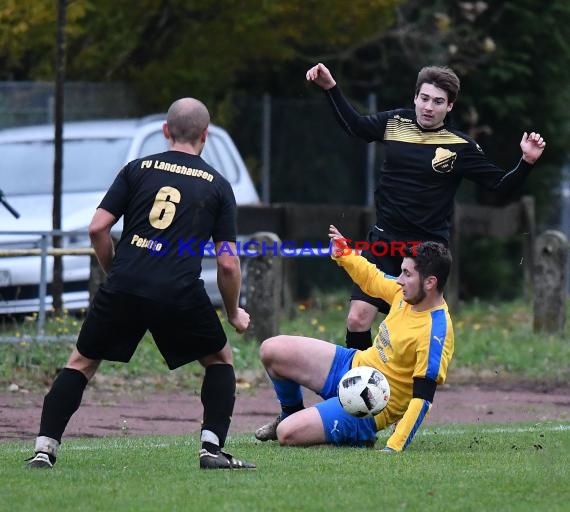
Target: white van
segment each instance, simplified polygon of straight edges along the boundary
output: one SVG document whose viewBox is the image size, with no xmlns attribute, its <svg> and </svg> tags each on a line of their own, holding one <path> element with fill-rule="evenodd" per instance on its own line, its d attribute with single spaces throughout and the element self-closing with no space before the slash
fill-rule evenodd
<svg viewBox="0 0 570 512">
<path fill-rule="evenodd" d="M 62 231 L 86 231 L 95 210 L 119 170 L 128 162 L 139 157 L 164 151 L 168 146 L 161 129 L 165 115 L 128 120 L 85 121 L 65 123 L 64 128 L 62 215 Z M 0 192 L 6 201 L 21 217 L 16 218 L 0 204 L 0 249 L 40 248 L 40 235 L 2 234 L 7 231 L 51 231 L 52 225 L 54 147 L 54 125 L 41 125 L 0 130 Z M 39 311 L 40 258 L 33 256 L 0 257 L 0 314 L 25 313 Z M 220 127 L 210 125 L 208 138 L 201 157 L 225 176 L 232 185 L 238 205 L 259 203 L 259 197 L 244 162 L 228 133 Z M 64 278 L 64 308 L 70 310 L 85 308 L 88 304 L 89 256 L 65 256 L 63 260 Z M 222 302 L 216 283 L 216 266 L 214 258 L 204 258 L 202 276 L 209 294 L 215 305 Z M 70 237 L 62 242 L 66 247 L 89 247 L 87 234 Z M 52 279 L 52 258 L 48 258 L 47 271 L 48 293 L 46 304 L 50 310 L 49 284 Z"/>
</svg>

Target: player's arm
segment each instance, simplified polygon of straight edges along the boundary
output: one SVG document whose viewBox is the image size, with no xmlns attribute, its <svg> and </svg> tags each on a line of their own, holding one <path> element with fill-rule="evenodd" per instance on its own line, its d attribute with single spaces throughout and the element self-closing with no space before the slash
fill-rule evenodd
<svg viewBox="0 0 570 512">
<path fill-rule="evenodd" d="M 335 86 L 325 91 L 326 96 L 336 118 L 342 128 L 347 134 L 364 140 L 368 142 L 383 140 L 388 116 L 390 112 L 382 112 L 370 115 L 362 115 L 351 105 L 342 92 L 339 86 Z"/>
<path fill-rule="evenodd" d="M 126 210 L 130 199 L 129 173 L 136 167 L 138 161 L 132 161 L 123 167 L 117 175 L 98 207 L 89 226 L 89 235 L 98 261 L 105 273 L 109 273 L 114 255 L 114 244 L 110 232 L 112 227 L 123 214 Z"/>
<path fill-rule="evenodd" d="M 531 165 L 534 165 L 541 156 L 546 146 L 546 142 L 540 134 L 541 133 L 532 132 L 528 134 L 524 131 L 520 144 L 522 155 L 522 160 Z"/>
<path fill-rule="evenodd" d="M 114 255 L 114 244 L 110 233 L 112 226 L 119 220 L 113 214 L 102 208 L 97 208 L 88 229 L 90 239 L 99 263 L 105 273 L 109 273 Z"/>
<path fill-rule="evenodd" d="M 357 254 L 346 243 L 347 239 L 342 235 L 334 225 L 329 225 L 329 237 L 332 243 L 331 254 L 332 259 L 336 261 L 338 265 L 344 268 L 354 282 L 368 295 L 381 298 L 389 303 L 391 303 L 395 295 L 401 288 L 393 277 L 388 277 L 375 266 L 363 257 Z"/>
<path fill-rule="evenodd" d="M 349 135 L 361 138 L 370 142 L 376 140 L 383 140 L 385 125 L 385 120 L 381 115 L 377 114 L 370 116 L 363 116 L 355 109 L 351 105 L 344 96 L 328 68 L 323 63 L 319 63 L 307 70 L 306 79 L 314 83 L 323 89 L 332 108 L 335 116 L 343 129 Z"/>
<path fill-rule="evenodd" d="M 437 385 L 445 382 L 448 366 L 454 352 L 454 336 L 449 316 L 443 308 L 432 312 L 430 316 L 431 320 L 423 334 L 417 339 L 416 354 L 416 361 L 414 370 L 412 398 L 404 415 L 397 425 L 393 433 L 387 441 L 386 450 L 399 452 L 405 449 L 410 443 L 432 407 Z"/>
<path fill-rule="evenodd" d="M 313 82 L 324 90 L 328 90 L 335 86 L 336 82 L 333 77 L 329 69 L 322 63 L 318 63 L 307 71 L 306 76 L 307 81 Z"/>
<path fill-rule="evenodd" d="M 401 288 L 397 283 L 394 277 L 388 277 L 373 264 L 361 256 L 352 252 L 344 256 L 333 257 L 339 266 L 343 267 L 345 271 L 349 274 L 354 283 L 358 285 L 364 293 L 373 297 L 381 298 L 390 304 L 395 296 Z"/>
<path fill-rule="evenodd" d="M 248 327 L 250 319 L 249 315 L 246 311 L 239 307 L 239 300 L 241 285 L 241 270 L 239 258 L 235 242 L 225 241 L 215 242 L 217 265 L 217 282 L 228 319 L 231 325 L 240 333 L 244 332 Z"/>
<path fill-rule="evenodd" d="M 229 323 L 240 333 L 244 332 L 249 325 L 250 318 L 248 313 L 238 306 L 241 286 L 241 270 L 239 257 L 236 246 L 237 220 L 237 211 L 235 197 L 231 186 L 227 180 L 222 179 L 217 182 L 220 202 L 220 206 L 215 225 L 212 232 L 212 237 L 215 245 L 217 265 L 217 282 Z"/>
<path fill-rule="evenodd" d="M 502 169 L 493 164 L 487 159 L 478 145 L 472 142 L 464 158 L 464 167 L 465 177 L 489 189 L 498 191 L 507 190 L 513 190 L 519 187 L 523 182 L 533 167 L 536 162 L 541 156 L 544 150 L 546 143 L 539 133 L 532 132 L 530 135 L 525 132 L 522 137 L 520 144 L 522 154 L 521 158 L 512 170 L 506 172 Z"/>
<path fill-rule="evenodd" d="M 397 425 L 393 433 L 388 440 L 385 447 L 391 451 L 400 452 L 404 450 L 412 440 L 414 436 L 431 409 L 437 385 L 434 380 L 427 378 L 414 378 L 413 391 L 413 396 L 404 415 Z"/>
</svg>

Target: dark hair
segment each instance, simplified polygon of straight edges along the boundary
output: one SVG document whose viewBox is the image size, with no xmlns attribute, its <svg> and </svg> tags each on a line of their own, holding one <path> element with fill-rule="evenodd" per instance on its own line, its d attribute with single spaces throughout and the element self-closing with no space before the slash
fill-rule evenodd
<svg viewBox="0 0 570 512">
<path fill-rule="evenodd" d="M 404 257 L 410 258 L 414 260 L 415 268 L 418 272 L 422 280 L 434 275 L 437 279 L 437 288 L 439 292 L 443 292 L 446 283 L 449 275 L 452 261 L 451 253 L 443 244 L 431 241 L 427 241 L 415 246 L 407 246 L 404 250 Z"/>
<path fill-rule="evenodd" d="M 460 81 L 458 77 L 452 69 L 448 67 L 436 66 L 429 66 L 421 69 L 418 74 L 416 85 L 415 95 L 418 95 L 422 85 L 425 83 L 431 84 L 447 92 L 449 103 L 454 103 L 456 100 L 460 90 Z"/>
</svg>

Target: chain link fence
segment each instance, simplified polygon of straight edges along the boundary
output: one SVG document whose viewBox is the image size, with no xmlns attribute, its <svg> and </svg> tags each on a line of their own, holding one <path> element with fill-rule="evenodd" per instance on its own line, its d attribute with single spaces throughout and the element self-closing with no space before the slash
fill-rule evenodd
<svg viewBox="0 0 570 512">
<path fill-rule="evenodd" d="M 66 121 L 73 121 L 96 118 L 129 117 L 138 114 L 137 103 L 126 84 L 83 83 L 65 83 L 65 90 L 64 115 Z M 0 82 L 0 128 L 4 128 L 36 124 L 49 124 L 54 122 L 54 84 L 46 82 Z"/>
<path fill-rule="evenodd" d="M 299 98 L 270 98 L 270 126 L 263 126 L 264 107 L 263 98 L 242 96 L 234 99 L 230 113 L 222 119 L 213 119 L 213 123 L 220 124 L 230 132 L 244 158 L 260 192 L 266 185 L 270 202 L 326 203 L 364 205 L 370 195 L 371 182 L 379 169 L 380 158 L 370 159 L 368 145 L 357 139 L 351 139 L 339 128 L 324 97 L 320 94 Z M 67 82 L 65 86 L 64 121 L 111 118 L 127 118 L 150 114 L 142 111 L 134 93 L 127 83 L 109 83 Z M 0 82 L 0 129 L 24 125 L 53 123 L 54 103 L 54 84 L 46 82 Z M 262 178 L 263 154 L 269 157 L 269 174 Z M 364 101 L 360 107 L 364 112 L 366 108 Z M 262 179 L 269 179 L 269 183 L 262 183 Z"/>
</svg>

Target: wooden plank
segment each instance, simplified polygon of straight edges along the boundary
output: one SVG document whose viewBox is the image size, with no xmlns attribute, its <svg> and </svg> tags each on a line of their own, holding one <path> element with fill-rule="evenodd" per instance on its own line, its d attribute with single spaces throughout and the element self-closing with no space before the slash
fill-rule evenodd
<svg viewBox="0 0 570 512">
<path fill-rule="evenodd" d="M 360 236 L 360 220 L 362 208 L 357 206 L 331 205 L 286 205 L 285 212 L 285 231 L 284 235 L 288 240 L 301 241 L 313 239 L 322 239 L 328 243 L 328 230 L 330 224 L 335 224 L 341 231 L 351 238 L 355 239 Z"/>
<path fill-rule="evenodd" d="M 522 223 L 521 204 L 519 202 L 509 204 L 504 207 L 494 207 L 466 204 L 459 205 L 461 222 L 460 223 L 460 235 L 478 235 L 499 238 L 511 236 L 520 232 Z"/>
<path fill-rule="evenodd" d="M 238 233 L 243 234 L 251 234 L 259 232 L 272 232 L 281 236 L 284 228 L 284 220 L 283 222 L 284 208 L 280 205 L 247 205 L 245 206 L 239 206 L 237 219 L 238 229 Z"/>
<path fill-rule="evenodd" d="M 95 254 L 93 249 L 88 247 L 82 248 L 51 248 L 51 247 L 46 250 L 48 256 L 52 256 L 57 255 L 62 256 L 71 255 L 90 256 Z M 0 251 L 0 258 L 5 257 L 37 256 L 41 256 L 43 250 L 39 249 L 5 249 Z"/>
</svg>

